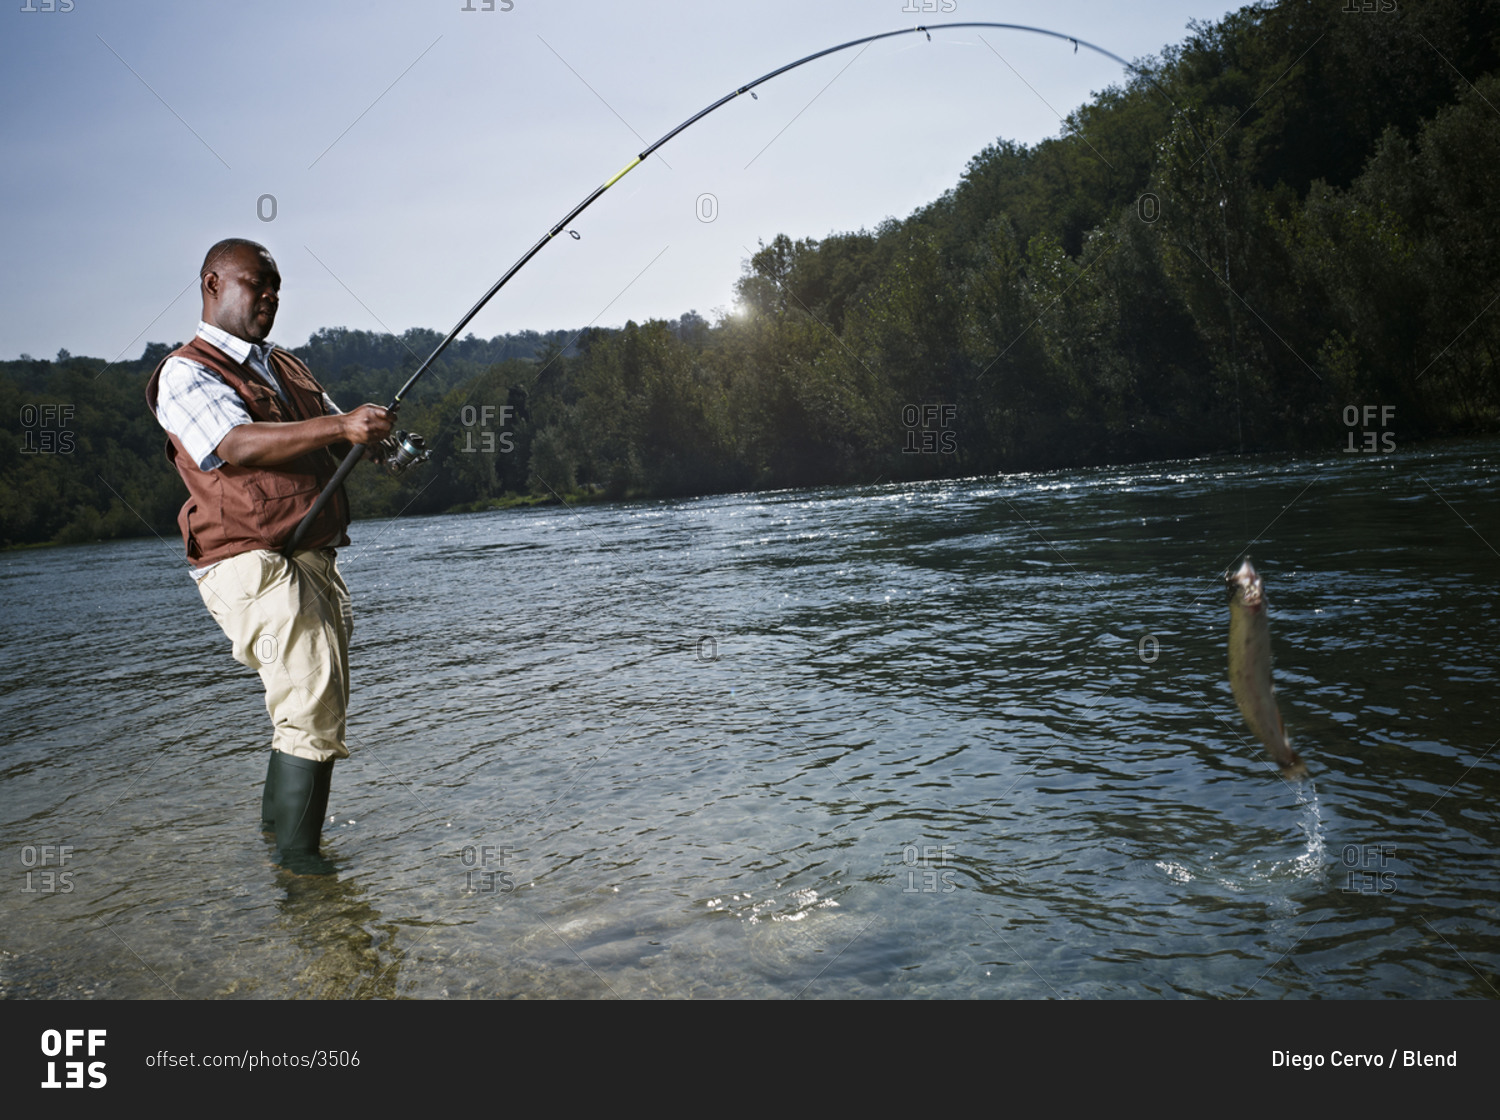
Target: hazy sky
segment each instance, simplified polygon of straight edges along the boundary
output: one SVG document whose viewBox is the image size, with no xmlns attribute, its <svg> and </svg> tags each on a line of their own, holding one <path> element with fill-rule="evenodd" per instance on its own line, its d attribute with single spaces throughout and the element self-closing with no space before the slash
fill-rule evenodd
<svg viewBox="0 0 1500 1120">
<path fill-rule="evenodd" d="M 1231 8 L 1218 0 L 1054 0 L 1046 5 L 974 0 L 761 0 L 755 3 L 492 0 L 416 0 L 260 3 L 11 0 L 0 20 L 4 208 L 0 208 L 0 355 L 138 357 L 147 342 L 186 340 L 198 320 L 197 266 L 212 241 L 238 235 L 265 242 L 277 259 L 285 284 L 273 340 L 295 347 L 323 325 L 367 329 L 450 328 L 503 271 L 576 203 L 658 137 L 721 95 L 799 57 L 853 38 L 915 25 L 972 20 L 1023 23 L 1068 33 L 1135 60 L 1183 39 L 1188 20 L 1216 20 Z M 967 29 L 908 35 L 833 55 L 777 78 L 693 126 L 612 189 L 575 223 L 581 239 L 561 237 L 544 249 L 468 328 L 481 335 L 728 310 L 743 261 L 776 233 L 818 238 L 904 216 L 954 185 L 970 157 L 999 136 L 1030 143 L 1059 133 L 1060 117 L 1124 75 L 1114 62 L 1056 40 L 1009 31 Z"/>
</svg>

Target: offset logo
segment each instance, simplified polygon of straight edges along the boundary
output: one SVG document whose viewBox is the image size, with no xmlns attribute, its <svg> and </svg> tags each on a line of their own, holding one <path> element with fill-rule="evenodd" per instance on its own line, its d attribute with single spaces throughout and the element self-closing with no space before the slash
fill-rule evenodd
<svg viewBox="0 0 1500 1120">
<path fill-rule="evenodd" d="M 1394 432 L 1387 430 L 1393 418 L 1395 410 L 1393 405 L 1379 405 L 1379 431 L 1371 430 L 1378 407 L 1374 405 L 1357 406 L 1350 403 L 1343 410 L 1344 425 L 1349 428 L 1347 446 L 1343 449 L 1346 453 L 1361 452 L 1389 452 L 1395 449 Z M 1360 425 L 1363 438 L 1362 446 L 1356 446 L 1354 429 Z M 1380 438 L 1380 445 L 1377 449 L 1377 434 Z"/>
<path fill-rule="evenodd" d="M 480 406 L 464 405 L 461 411 L 461 423 L 465 430 L 465 445 L 458 450 L 465 453 L 483 452 L 487 453 L 510 452 L 514 449 L 511 431 L 502 432 L 497 443 L 494 432 L 488 430 L 492 419 L 498 410 L 501 428 L 509 424 L 514 409 L 512 405 L 497 406 L 486 404 Z M 481 431 L 481 446 L 475 446 L 473 429 L 477 425 Z"/>
<path fill-rule="evenodd" d="M 902 424 L 907 429 L 902 454 L 937 454 L 952 455 L 957 453 L 956 433 L 952 427 L 956 418 L 956 405 L 944 403 L 932 403 L 919 406 L 910 403 L 902 409 Z"/>
<path fill-rule="evenodd" d="M 466 894 L 497 894 L 508 895 L 516 889 L 515 879 L 511 871 L 505 869 L 508 847 L 477 846 L 470 845 L 463 848 L 460 853 L 461 862 L 467 868 L 479 868 L 466 871 Z M 492 869 L 492 865 L 498 866 L 499 870 Z"/>
<path fill-rule="evenodd" d="M 62 1031 L 48 1029 L 41 1033 L 41 1049 L 44 1056 L 50 1059 L 61 1057 L 73 1059 L 76 1054 L 93 1058 L 106 1044 L 106 1029 L 70 1029 Z M 107 1083 L 104 1061 L 98 1060 L 87 1064 L 80 1058 L 59 1062 L 55 1060 L 47 1060 L 47 1078 L 41 1084 L 41 1088 L 103 1088 Z M 59 1064 L 66 1080 L 57 1080 Z M 85 1074 L 89 1078 L 85 1085 Z"/>
<path fill-rule="evenodd" d="M 25 869 L 25 885 L 19 893 L 71 893 L 74 889 L 73 877 L 76 872 L 71 870 L 47 870 L 65 867 L 74 851 L 73 845 L 24 845 L 21 850 L 21 864 Z"/>
</svg>

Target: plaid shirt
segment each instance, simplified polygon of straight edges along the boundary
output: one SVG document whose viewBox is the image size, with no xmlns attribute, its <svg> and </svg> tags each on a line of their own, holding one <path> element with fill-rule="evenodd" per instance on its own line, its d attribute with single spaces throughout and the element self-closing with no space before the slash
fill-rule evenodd
<svg viewBox="0 0 1500 1120">
<path fill-rule="evenodd" d="M 224 461 L 215 453 L 219 444 L 234 426 L 253 422 L 240 397 L 228 384 L 201 364 L 182 357 L 173 357 L 164 365 L 158 385 L 157 420 L 167 432 L 176 435 L 201 471 L 217 469 Z M 255 372 L 285 400 L 286 396 L 269 366 L 268 355 L 275 344 L 254 345 L 200 320 L 197 336 Z M 322 399 L 327 415 L 341 412 L 325 392 Z"/>
</svg>

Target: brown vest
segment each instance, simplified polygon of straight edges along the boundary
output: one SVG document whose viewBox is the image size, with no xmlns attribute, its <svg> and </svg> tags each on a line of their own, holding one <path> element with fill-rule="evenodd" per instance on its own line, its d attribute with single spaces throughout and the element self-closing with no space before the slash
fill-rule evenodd
<svg viewBox="0 0 1500 1120">
<path fill-rule="evenodd" d="M 279 550 L 337 470 L 340 461 L 331 449 L 322 448 L 275 467 L 238 466 L 226 462 L 214 470 L 202 471 L 177 438 L 170 432 L 165 453 L 185 482 L 190 496 L 177 517 L 190 563 L 200 568 L 232 556 L 259 549 Z M 283 399 L 256 373 L 197 336 L 160 363 L 147 384 L 146 397 L 152 412 L 156 413 L 160 375 L 168 359 L 180 356 L 210 369 L 237 392 L 254 422 L 293 422 L 323 416 L 322 388 L 302 362 L 284 350 L 273 349 L 268 360 L 289 401 Z M 342 485 L 303 538 L 300 548 L 347 546 L 348 504 Z"/>
</svg>

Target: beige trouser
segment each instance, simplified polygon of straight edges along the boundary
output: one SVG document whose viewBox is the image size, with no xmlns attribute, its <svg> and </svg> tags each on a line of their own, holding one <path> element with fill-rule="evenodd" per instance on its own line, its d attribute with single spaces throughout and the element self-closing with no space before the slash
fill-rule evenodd
<svg viewBox="0 0 1500 1120">
<path fill-rule="evenodd" d="M 337 569 L 334 552 L 330 550 L 299 550 L 290 561 L 275 552 L 262 550 L 241 554 L 220 562 L 199 580 L 199 590 L 210 612 L 232 643 L 234 658 L 258 672 L 266 688 L 266 706 L 274 726 L 272 747 L 288 754 L 317 761 L 349 757 L 345 744 L 346 713 L 349 696 L 348 649 L 353 623 L 348 590 Z"/>
</svg>

